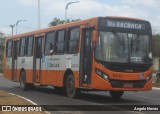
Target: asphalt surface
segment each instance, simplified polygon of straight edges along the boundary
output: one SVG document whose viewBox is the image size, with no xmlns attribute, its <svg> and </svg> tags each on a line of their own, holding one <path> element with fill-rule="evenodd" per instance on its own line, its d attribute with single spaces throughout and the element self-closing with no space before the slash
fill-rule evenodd
<svg viewBox="0 0 160 114">
<path fill-rule="evenodd" d="M 122 98 L 118 100 L 112 99 L 108 92 L 82 92 L 80 97 L 77 99 L 72 99 L 67 97 L 65 93 L 55 91 L 53 87 L 40 87 L 36 88 L 33 90 L 26 91 L 22 91 L 19 85 L 19 83 L 10 81 L 10 80 L 5 79 L 1 74 L 0 76 L 0 90 L 13 93 L 27 98 L 31 100 L 39 105 L 98 105 L 115 105 L 111 108 L 115 109 L 120 108 L 118 105 L 160 105 L 160 89 L 155 88 L 154 87 L 152 91 L 129 92 L 125 92 Z M 77 114 L 81 114 L 85 113 L 90 114 L 104 113 L 104 114 L 108 113 L 115 114 L 115 113 L 120 114 L 126 114 L 130 113 L 135 114 L 153 114 L 151 113 L 157 114 L 155 113 L 159 114 L 160 112 L 160 111 L 141 111 L 143 112 L 137 111 L 59 111 L 53 112 L 53 111 L 49 113 L 64 114 L 72 114 L 76 113 Z"/>
</svg>

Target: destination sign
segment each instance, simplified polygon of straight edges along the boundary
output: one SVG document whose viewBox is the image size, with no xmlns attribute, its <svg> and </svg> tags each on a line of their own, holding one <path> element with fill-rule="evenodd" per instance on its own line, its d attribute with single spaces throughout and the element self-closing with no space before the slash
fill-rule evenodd
<svg viewBox="0 0 160 114">
<path fill-rule="evenodd" d="M 118 21 L 107 21 L 107 26 L 110 27 L 124 28 L 129 29 L 142 29 L 142 24 L 135 23 L 131 22 L 124 22 L 120 21 L 122 22 Z"/>
<path fill-rule="evenodd" d="M 141 30 L 146 30 L 150 28 L 148 28 L 149 26 L 149 22 L 148 24 L 145 20 L 144 22 L 142 21 L 129 20 L 125 19 L 101 19 L 100 22 L 100 26 L 103 27 L 118 28 L 126 29 Z"/>
</svg>

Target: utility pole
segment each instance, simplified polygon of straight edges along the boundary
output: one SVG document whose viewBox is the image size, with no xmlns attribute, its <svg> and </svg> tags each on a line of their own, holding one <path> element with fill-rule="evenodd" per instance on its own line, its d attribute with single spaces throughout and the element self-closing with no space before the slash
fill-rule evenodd
<svg viewBox="0 0 160 114">
<path fill-rule="evenodd" d="M 74 1 L 76 2 L 70 2 L 66 4 L 65 11 L 65 23 L 67 23 L 67 10 L 69 5 L 75 3 L 79 3 L 79 1 Z"/>
<path fill-rule="evenodd" d="M 13 35 L 13 27 L 14 29 L 15 25 L 10 25 L 10 26 L 12 30 L 12 37 Z"/>
<path fill-rule="evenodd" d="M 17 34 L 17 30 L 19 22 L 24 21 L 28 21 L 26 20 L 18 20 L 16 23 L 16 36 Z"/>
<path fill-rule="evenodd" d="M 41 22 L 40 17 L 40 0 L 38 0 L 38 29 L 42 28 L 41 27 L 41 23 L 40 20 Z"/>
</svg>

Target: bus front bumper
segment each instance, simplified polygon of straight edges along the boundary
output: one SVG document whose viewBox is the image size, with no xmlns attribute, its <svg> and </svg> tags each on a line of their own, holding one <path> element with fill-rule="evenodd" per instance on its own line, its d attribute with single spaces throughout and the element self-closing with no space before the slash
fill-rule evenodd
<svg viewBox="0 0 160 114">
<path fill-rule="evenodd" d="M 100 83 L 94 83 L 93 86 L 94 84 L 93 88 L 98 90 L 111 91 L 147 91 L 152 90 L 152 79 L 151 79 L 147 82 L 144 80 L 127 81 L 117 80 L 111 80 L 107 81 L 103 79 L 99 79 Z"/>
</svg>

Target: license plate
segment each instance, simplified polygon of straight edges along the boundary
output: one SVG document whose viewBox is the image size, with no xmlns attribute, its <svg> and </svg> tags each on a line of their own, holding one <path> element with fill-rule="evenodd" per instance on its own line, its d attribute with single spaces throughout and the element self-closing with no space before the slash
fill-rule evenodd
<svg viewBox="0 0 160 114">
<path fill-rule="evenodd" d="M 131 83 L 124 83 L 123 87 L 126 88 L 133 88 L 133 84 Z"/>
</svg>

